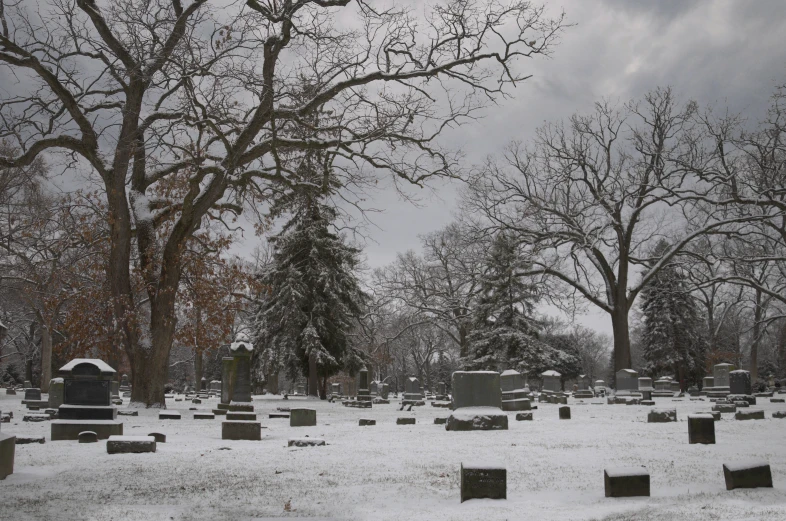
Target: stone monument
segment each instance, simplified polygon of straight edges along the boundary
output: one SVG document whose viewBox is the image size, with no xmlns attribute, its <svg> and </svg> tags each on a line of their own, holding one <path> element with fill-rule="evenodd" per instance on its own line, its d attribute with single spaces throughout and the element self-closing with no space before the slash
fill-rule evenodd
<svg viewBox="0 0 786 521">
<path fill-rule="evenodd" d="M 364 368 L 359 371 L 358 375 L 358 379 L 357 402 L 363 402 L 372 403 L 372 398 L 370 388 L 369 378 L 369 374 L 368 369 Z"/>
<path fill-rule="evenodd" d="M 749 371 L 741 370 L 737 370 L 729 372 L 729 386 L 731 395 L 751 395 L 752 391 L 751 376 Z"/>
<path fill-rule="evenodd" d="M 511 369 L 505 371 L 500 375 L 500 379 L 502 398 L 502 411 L 512 411 L 531 410 L 531 404 L 528 393 L 524 388 L 524 378 L 519 372 Z"/>
<path fill-rule="evenodd" d="M 590 386 L 590 378 L 586 375 L 583 374 L 578 376 L 577 383 L 577 390 L 575 390 L 573 394 L 574 398 L 582 399 L 585 398 L 593 398 L 594 394 Z"/>
<path fill-rule="evenodd" d="M 502 397 L 499 373 L 491 371 L 457 371 L 452 374 L 452 404 L 453 412 L 446 422 L 446 431 L 492 430 L 508 430 L 508 417 L 501 409 L 502 403 Z"/>
<path fill-rule="evenodd" d="M 655 380 L 655 389 L 652 393 L 652 397 L 674 397 L 674 392 L 671 388 L 672 379 L 665 377 Z"/>
<path fill-rule="evenodd" d="M 415 377 L 408 377 L 405 382 L 405 391 L 402 404 L 424 405 L 424 396 L 422 392 L 419 380 Z"/>
<path fill-rule="evenodd" d="M 616 373 L 616 395 L 629 395 L 634 393 L 638 393 L 638 373 L 631 369 L 622 369 Z"/>
<path fill-rule="evenodd" d="M 48 407 L 51 409 L 58 409 L 64 402 L 64 378 L 52 378 L 50 382 L 48 398 Z"/>
<path fill-rule="evenodd" d="M 239 332 L 234 343 L 230 343 L 230 351 L 233 356 L 222 359 L 222 403 L 218 404 L 219 409 L 226 410 L 226 420 L 222 422 L 222 439 L 229 440 L 252 440 L 257 441 L 261 439 L 261 423 L 257 422 L 251 396 L 251 355 L 253 351 L 253 346 L 245 332 Z"/>
<path fill-rule="evenodd" d="M 63 403 L 58 410 L 58 419 L 51 423 L 51 441 L 66 440 L 78 440 L 79 433 L 85 431 L 94 431 L 99 439 L 107 439 L 110 435 L 123 435 L 123 424 L 117 420 L 117 409 L 111 405 L 111 382 L 115 377 L 115 370 L 100 359 L 75 359 L 59 369 L 59 375 L 64 381 Z"/>
</svg>

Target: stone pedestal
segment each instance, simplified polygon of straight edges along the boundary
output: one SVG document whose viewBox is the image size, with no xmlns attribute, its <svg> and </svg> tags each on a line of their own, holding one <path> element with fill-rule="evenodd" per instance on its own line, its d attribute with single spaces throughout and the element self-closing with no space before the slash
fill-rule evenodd
<svg viewBox="0 0 786 521">
<path fill-rule="evenodd" d="M 632 467 L 630 468 L 618 468 L 606 469 L 604 472 L 604 485 L 606 497 L 625 497 L 650 496 L 650 476 L 646 469 L 642 467 Z"/>
<path fill-rule="evenodd" d="M 473 499 L 506 499 L 506 480 L 507 476 L 505 467 L 501 465 L 475 464 L 462 463 L 461 468 L 461 502 Z"/>
<path fill-rule="evenodd" d="M 761 462 L 750 462 L 735 464 L 724 464 L 723 467 L 726 486 L 727 490 L 732 490 L 738 488 L 757 488 L 761 487 L 768 488 L 773 488 L 771 470 L 768 462 L 763 461 Z"/>
</svg>

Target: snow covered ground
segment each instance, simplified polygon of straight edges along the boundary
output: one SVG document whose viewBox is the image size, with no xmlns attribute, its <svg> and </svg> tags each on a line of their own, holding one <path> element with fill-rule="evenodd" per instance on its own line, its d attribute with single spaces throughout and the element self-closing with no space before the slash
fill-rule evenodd
<svg viewBox="0 0 786 521">
<path fill-rule="evenodd" d="M 558 405 L 540 404 L 533 421 L 515 422 L 515 413 L 509 413 L 510 430 L 489 432 L 448 432 L 432 419 L 449 415 L 448 410 L 427 406 L 400 413 L 396 401 L 368 409 L 349 408 L 325 402 L 257 396 L 253 401 L 263 428 L 263 441 L 221 441 L 221 420 L 192 420 L 191 403 L 168 400 L 168 408 L 183 411 L 183 420 L 158 421 L 157 411 L 140 411 L 140 417 L 119 416 L 126 435 L 167 434 L 167 441 L 153 454 L 107 455 L 105 441 L 93 444 L 49 440 L 49 422 L 22 423 L 21 396 L 0 395 L 0 410 L 14 412 L 12 424 L 2 424 L 2 432 L 24 436 L 47 436 L 46 444 L 16 445 L 15 473 L 0 483 L 0 520 L 237 520 L 299 517 L 344 520 L 410 521 L 527 519 L 532 520 L 786 520 L 786 419 L 771 419 L 771 412 L 786 408 L 761 397 L 756 408 L 765 409 L 767 420 L 737 421 L 729 414 L 716 424 L 717 445 L 688 445 L 687 414 L 710 410 L 712 403 L 656 398 L 657 407 L 674 406 L 678 412 L 678 423 L 646 424 L 648 407 L 571 402 L 572 420 L 558 420 Z M 461 461 L 505 462 L 508 479 L 507 500 L 474 500 L 459 503 L 459 469 Z M 651 498 L 605 499 L 603 487 L 603 467 L 628 467 L 645 465 L 651 474 Z M 775 488 L 725 491 L 722 463 L 763 458 L 771 463 Z M 280 406 L 317 408 L 318 427 L 289 428 L 288 419 L 267 419 Z M 288 438 L 324 437 L 327 447 L 287 448 Z M 399 416 L 415 416 L 417 425 L 395 425 Z M 358 427 L 358 418 L 377 419 L 377 426 Z M 195 406 L 202 410 L 213 409 L 216 398 Z"/>
</svg>

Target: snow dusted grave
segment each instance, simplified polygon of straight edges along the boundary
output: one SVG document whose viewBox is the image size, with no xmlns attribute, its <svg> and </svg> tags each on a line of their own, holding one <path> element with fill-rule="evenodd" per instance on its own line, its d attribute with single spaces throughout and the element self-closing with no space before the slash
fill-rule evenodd
<svg viewBox="0 0 786 521">
<path fill-rule="evenodd" d="M 398 411 L 397 401 L 367 409 L 355 409 L 320 401 L 255 397 L 253 402 L 262 419 L 262 441 L 221 441 L 221 423 L 194 419 L 187 413 L 180 422 L 159 420 L 156 410 L 142 410 L 139 417 L 123 417 L 126 436 L 145 436 L 153 432 L 167 434 L 167 443 L 158 444 L 156 453 L 108 455 L 103 443 L 50 442 L 48 423 L 23 423 L 20 397 L 0 395 L 0 410 L 14 411 L 14 421 L 1 427 L 5 434 L 47 437 L 47 443 L 16 446 L 15 473 L 0 482 L 0 520 L 208 520 L 307 517 L 324 519 L 398 521 L 530 519 L 547 520 L 779 520 L 786 519 L 786 420 L 772 419 L 772 412 L 786 407 L 763 400 L 756 406 L 766 411 L 766 420 L 741 422 L 726 414 L 716 425 L 716 445 L 688 444 L 687 415 L 711 410 L 711 403 L 655 398 L 658 407 L 676 407 L 678 422 L 647 424 L 648 407 L 581 403 L 570 400 L 572 421 L 558 420 L 558 405 L 539 403 L 532 422 L 515 422 L 510 412 L 509 430 L 449 432 L 432 421 L 451 412 L 424 406 L 410 412 Z M 507 500 L 471 500 L 460 504 L 459 474 L 462 461 L 503 461 L 507 470 Z M 651 497 L 615 499 L 604 498 L 603 468 L 642 466 L 651 474 Z M 775 488 L 726 490 L 722 464 L 764 459 L 770 463 Z M 265 418 L 282 405 L 317 409 L 317 427 L 291 427 L 285 422 Z M 326 447 L 287 448 L 289 438 L 324 438 Z M 418 418 L 417 425 L 396 426 L 396 418 L 406 415 Z M 358 427 L 358 418 L 376 419 L 375 428 Z M 218 400 L 210 399 L 197 406 L 208 412 Z"/>
</svg>

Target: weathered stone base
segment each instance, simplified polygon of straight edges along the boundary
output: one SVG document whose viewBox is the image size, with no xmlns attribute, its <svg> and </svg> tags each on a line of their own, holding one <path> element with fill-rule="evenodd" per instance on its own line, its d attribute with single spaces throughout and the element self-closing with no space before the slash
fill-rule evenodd
<svg viewBox="0 0 786 521">
<path fill-rule="evenodd" d="M 240 412 L 228 411 L 226 415 L 226 420 L 233 421 L 256 421 L 257 417 L 256 413 L 250 412 Z"/>
<path fill-rule="evenodd" d="M 507 400 L 502 400 L 502 411 L 525 411 L 531 409 L 531 403 L 529 399 L 525 398 L 517 398 L 519 399 Z"/>
<path fill-rule="evenodd" d="M 688 415 L 689 444 L 715 444 L 715 421 L 714 417 L 708 414 L 697 414 L 693 415 Z"/>
<path fill-rule="evenodd" d="M 99 439 L 107 439 L 111 436 L 116 435 L 123 435 L 123 423 L 115 420 L 56 420 L 51 422 L 51 441 L 74 440 L 78 440 L 79 433 L 85 431 L 94 431 Z"/>
<path fill-rule="evenodd" d="M 376 420 L 370 419 L 359 419 L 358 424 L 360 426 L 375 426 L 376 424 Z"/>
<path fill-rule="evenodd" d="M 372 408 L 372 404 L 369 400 L 369 402 L 357 401 L 346 400 L 341 403 L 346 407 L 359 408 Z"/>
<path fill-rule="evenodd" d="M 448 419 L 445 430 L 452 431 L 494 430 L 508 430 L 508 417 L 499 409 L 495 412 L 492 410 L 485 412 L 478 411 L 479 408 L 470 408 L 472 412 L 463 412 L 461 408 L 455 411 Z"/>
<path fill-rule="evenodd" d="M 246 404 L 232 403 L 227 406 L 228 410 L 232 412 L 254 412 L 254 406 L 251 404 Z M 221 405 L 223 404 L 219 404 L 218 408 L 222 408 Z"/>
<path fill-rule="evenodd" d="M 735 404 L 726 404 L 718 403 L 712 406 L 712 410 L 721 413 L 735 413 L 737 408 Z"/>
<path fill-rule="evenodd" d="M 114 454 L 139 453 L 145 453 L 156 452 L 156 442 L 154 437 L 150 436 L 111 436 L 107 441 L 107 454 Z"/>
<path fill-rule="evenodd" d="M 523 412 L 516 414 L 516 418 L 515 416 L 516 421 L 532 421 L 533 419 L 533 413 L 531 412 Z"/>
<path fill-rule="evenodd" d="M 317 413 L 315 409 L 299 408 L 293 408 L 290 412 L 290 427 L 317 426 Z"/>
<path fill-rule="evenodd" d="M 416 424 L 416 418 L 408 417 L 398 417 L 396 421 L 397 426 L 398 425 L 412 425 Z"/>
<path fill-rule="evenodd" d="M 677 421 L 676 409 L 652 409 L 648 414 L 648 423 L 673 422 Z"/>
<path fill-rule="evenodd" d="M 460 487 L 461 493 L 461 503 L 470 499 L 506 499 L 506 480 L 507 476 L 505 468 L 500 466 L 478 465 L 469 465 L 461 463 L 461 483 Z"/>
<path fill-rule="evenodd" d="M 766 462 L 755 462 L 757 463 L 733 464 L 724 464 L 723 467 L 726 486 L 727 490 L 732 490 L 738 488 L 758 488 L 760 487 L 769 488 L 773 487 L 770 465 Z"/>
<path fill-rule="evenodd" d="M 738 410 L 735 414 L 735 420 L 756 420 L 765 419 L 765 415 L 763 410 L 743 410 L 745 411 Z"/>
<path fill-rule="evenodd" d="M 222 439 L 227 440 L 242 440 L 261 441 L 261 425 L 259 422 L 249 421 L 224 421 L 222 424 Z"/>
<path fill-rule="evenodd" d="M 9 475 L 13 474 L 15 453 L 16 437 L 0 433 L 0 480 L 4 479 Z"/>
</svg>

